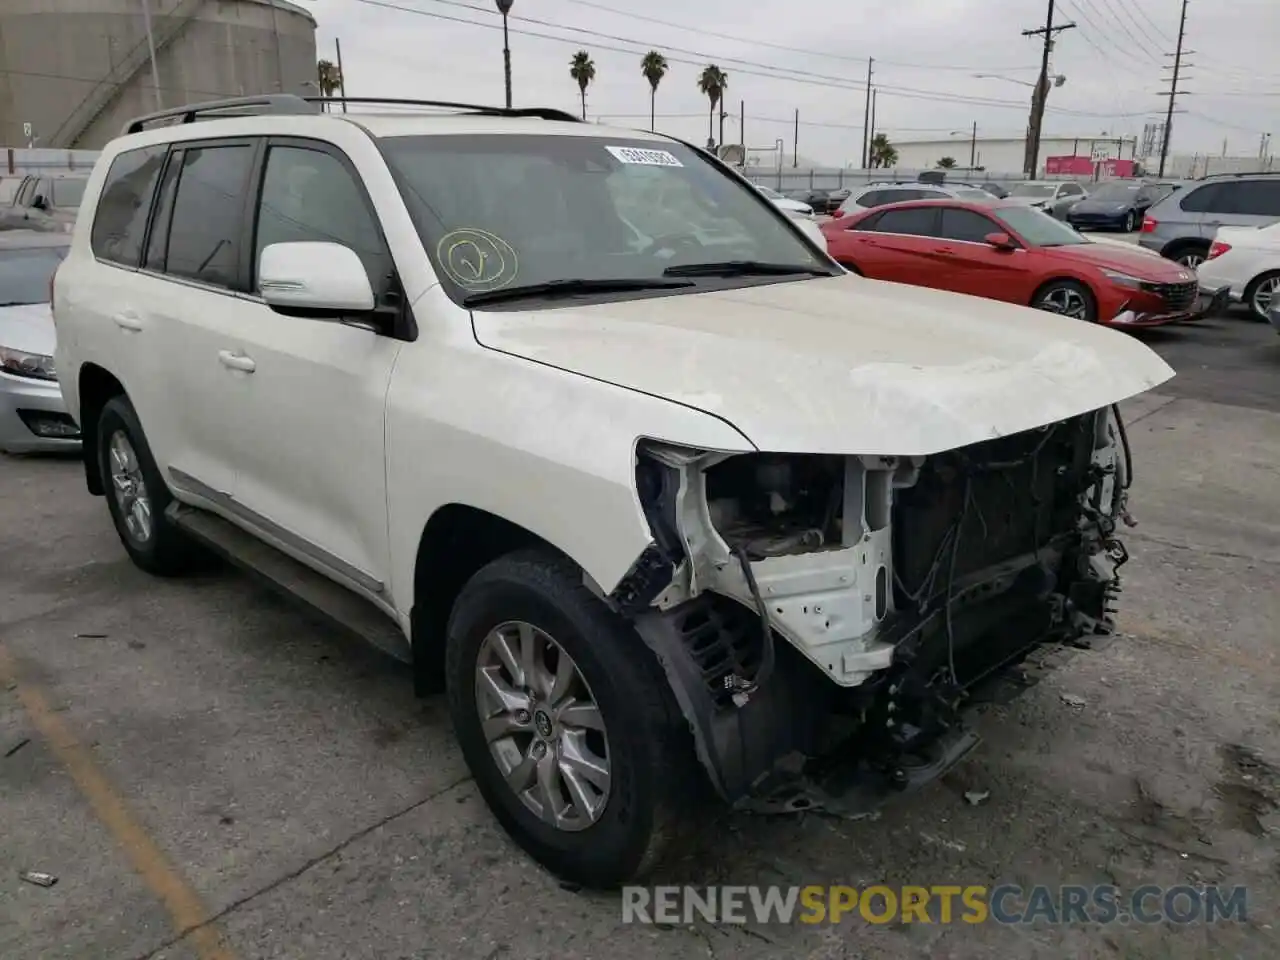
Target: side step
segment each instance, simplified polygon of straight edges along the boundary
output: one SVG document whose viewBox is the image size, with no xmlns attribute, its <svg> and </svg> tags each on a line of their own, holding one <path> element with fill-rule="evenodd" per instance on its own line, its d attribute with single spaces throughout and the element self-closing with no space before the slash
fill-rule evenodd
<svg viewBox="0 0 1280 960">
<path fill-rule="evenodd" d="M 175 501 L 166 509 L 166 517 L 195 540 L 311 613 L 360 638 L 400 661 L 411 662 L 411 647 L 396 621 L 368 601 L 217 515 Z"/>
</svg>

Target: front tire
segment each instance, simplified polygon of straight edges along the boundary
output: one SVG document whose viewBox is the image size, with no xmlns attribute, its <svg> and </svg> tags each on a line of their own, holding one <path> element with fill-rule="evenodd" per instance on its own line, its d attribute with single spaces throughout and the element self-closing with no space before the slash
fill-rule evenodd
<svg viewBox="0 0 1280 960">
<path fill-rule="evenodd" d="M 1033 297 L 1030 305 L 1034 308 L 1063 315 L 1088 322 L 1097 322 L 1097 308 L 1096 301 L 1091 291 L 1085 286 L 1077 281 L 1064 279 L 1050 282 L 1038 290 Z"/>
<path fill-rule="evenodd" d="M 562 879 L 593 888 L 609 888 L 644 876 L 688 830 L 703 776 L 695 761 L 691 738 L 656 659 L 635 632 L 584 586 L 580 569 L 550 552 L 523 551 L 498 559 L 478 572 L 462 590 L 449 621 L 446 657 L 449 708 L 458 740 L 481 794 L 508 834 L 531 856 Z"/>
<path fill-rule="evenodd" d="M 157 467 L 134 408 L 125 396 L 115 396 L 105 404 L 98 419 L 97 446 L 99 466 L 112 519 L 122 543 L 135 565 L 156 576 L 174 576 L 188 572 L 197 566 L 203 555 L 199 547 L 169 521 L 165 513 L 173 498 Z"/>
<path fill-rule="evenodd" d="M 1129 211 L 1125 216 L 1122 226 L 1124 233 L 1131 233 L 1135 231 L 1137 226 L 1137 222 L 1136 215 L 1133 211 Z"/>
</svg>

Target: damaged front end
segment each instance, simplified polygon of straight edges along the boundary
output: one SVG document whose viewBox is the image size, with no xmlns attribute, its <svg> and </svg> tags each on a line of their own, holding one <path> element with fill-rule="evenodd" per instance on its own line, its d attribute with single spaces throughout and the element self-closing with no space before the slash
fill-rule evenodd
<svg viewBox="0 0 1280 960">
<path fill-rule="evenodd" d="M 728 802 L 773 810 L 825 806 L 849 812 L 938 777 L 978 743 L 962 722 L 963 711 L 1045 645 L 1089 646 L 1091 637 L 1111 633 L 1119 567 L 1128 559 L 1115 528 L 1128 518 L 1125 504 L 1131 471 L 1120 413 L 1113 406 L 1029 431 L 925 457 L 723 454 L 645 443 L 637 450 L 636 489 L 655 539 L 610 597 L 661 660 L 713 785 Z"/>
</svg>

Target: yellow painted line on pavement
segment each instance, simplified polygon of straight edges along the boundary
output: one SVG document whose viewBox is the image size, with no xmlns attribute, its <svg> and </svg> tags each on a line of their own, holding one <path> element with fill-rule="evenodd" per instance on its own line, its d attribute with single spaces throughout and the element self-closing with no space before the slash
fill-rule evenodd
<svg viewBox="0 0 1280 960">
<path fill-rule="evenodd" d="M 200 899 L 129 809 L 127 802 L 112 786 L 86 747 L 80 742 L 50 703 L 44 691 L 38 685 L 22 680 L 12 656 L 0 645 L 0 680 L 13 686 L 32 723 L 70 775 L 98 818 L 123 849 L 145 885 L 163 904 L 178 934 L 190 933 L 186 940 L 201 960 L 235 960 L 235 956 L 212 925 L 204 925 L 210 914 Z"/>
</svg>

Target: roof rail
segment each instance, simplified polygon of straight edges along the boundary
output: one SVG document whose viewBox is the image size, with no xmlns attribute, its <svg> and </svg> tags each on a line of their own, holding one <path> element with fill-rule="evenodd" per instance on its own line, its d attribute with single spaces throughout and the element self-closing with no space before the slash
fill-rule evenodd
<svg viewBox="0 0 1280 960">
<path fill-rule="evenodd" d="M 124 127 L 123 135 L 137 133 L 152 125 L 167 121 L 185 124 L 208 118 L 209 115 L 237 116 L 268 114 L 315 114 L 321 111 L 307 99 L 291 94 L 272 94 L 254 97 L 242 97 L 196 103 L 147 114 L 130 120 Z"/>
<path fill-rule="evenodd" d="M 569 112 L 553 108 L 536 107 L 522 108 L 511 108 L 447 101 L 395 98 L 369 97 L 307 97 L 302 99 L 310 103 L 370 105 L 421 106 L 443 108 L 460 112 L 493 116 L 536 118 L 545 120 L 581 123 L 581 118 Z"/>
<path fill-rule="evenodd" d="M 1280 176 L 1280 169 L 1266 170 L 1234 171 L 1208 174 L 1203 175 L 1198 179 L 1211 179 L 1231 177 L 1262 176 Z"/>
<path fill-rule="evenodd" d="M 305 97 L 292 94 L 270 94 L 253 97 L 242 97 L 195 103 L 147 114 L 130 120 L 125 126 L 123 135 L 140 132 L 150 126 L 167 121 L 184 124 L 220 116 L 246 116 L 271 114 L 300 115 L 319 114 L 324 104 L 416 106 L 442 108 L 463 113 L 518 118 L 523 117 L 565 122 L 582 122 L 578 116 L 560 109 L 539 107 L 510 108 L 446 101 L 396 98 L 362 97 Z"/>
</svg>

